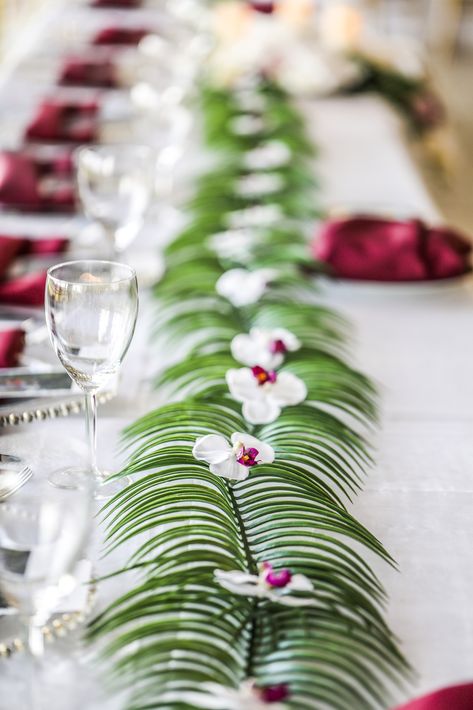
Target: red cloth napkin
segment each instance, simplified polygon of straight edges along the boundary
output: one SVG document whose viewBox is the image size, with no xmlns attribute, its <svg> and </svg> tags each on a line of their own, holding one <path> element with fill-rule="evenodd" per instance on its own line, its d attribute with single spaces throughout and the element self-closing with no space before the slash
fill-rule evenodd
<svg viewBox="0 0 473 710">
<path fill-rule="evenodd" d="M 47 274 L 45 270 L 44 272 L 27 274 L 17 278 L 6 281 L 0 283 L 0 303 L 12 305 L 42 306 L 44 302 L 44 293 Z"/>
<path fill-rule="evenodd" d="M 19 358 L 24 348 L 25 340 L 25 335 L 24 330 L 17 328 L 0 331 L 0 369 L 4 368 L 15 367 L 19 365 Z"/>
<path fill-rule="evenodd" d="M 465 684 L 443 689 L 432 693 L 398 707 L 396 710 L 473 710 L 473 684 Z"/>
<path fill-rule="evenodd" d="M 151 31 L 145 28 L 131 28 L 119 26 L 111 26 L 102 29 L 92 38 L 92 44 L 99 45 L 136 46 Z"/>
<path fill-rule="evenodd" d="M 51 160 L 40 159 L 23 153 L 4 151 L 0 151 L 0 205 L 26 211 L 51 212 L 73 212 L 75 204 L 75 192 L 72 177 L 72 163 L 69 154 L 60 155 Z"/>
<path fill-rule="evenodd" d="M 394 221 L 373 217 L 360 216 L 346 219 L 337 219 L 326 222 L 314 241 L 312 249 L 315 258 L 328 264 L 335 275 L 341 278 L 370 281 L 384 281 L 391 282 L 441 279 L 458 276 L 470 270 L 471 245 L 469 241 L 454 231 L 443 227 L 429 228 L 419 220 L 403 221 Z"/>
<path fill-rule="evenodd" d="M 269 0 L 250 0 L 250 5 L 253 10 L 266 14 L 273 14 L 275 7 L 275 3 Z"/>
<path fill-rule="evenodd" d="M 58 82 L 59 84 L 69 86 L 84 86 L 102 88 L 117 88 L 119 85 L 115 64 L 108 59 L 93 59 L 69 58 L 65 62 L 61 70 Z"/>
<path fill-rule="evenodd" d="M 98 115 L 99 107 L 96 101 L 78 102 L 69 102 L 47 99 L 40 104 L 35 115 L 27 127 L 25 133 L 25 139 L 29 141 L 52 142 L 65 142 L 80 143 L 93 142 L 97 140 L 98 132 Z"/>
<path fill-rule="evenodd" d="M 61 236 L 48 238 L 34 239 L 20 236 L 16 237 L 5 235 L 0 235 L 0 278 L 4 278 L 6 273 L 13 262 L 18 256 L 31 255 L 37 255 L 37 256 L 62 253 L 68 248 L 69 240 Z"/>
<path fill-rule="evenodd" d="M 142 0 L 92 0 L 91 4 L 90 2 L 91 7 L 100 8 L 134 9 L 142 6 Z"/>
</svg>

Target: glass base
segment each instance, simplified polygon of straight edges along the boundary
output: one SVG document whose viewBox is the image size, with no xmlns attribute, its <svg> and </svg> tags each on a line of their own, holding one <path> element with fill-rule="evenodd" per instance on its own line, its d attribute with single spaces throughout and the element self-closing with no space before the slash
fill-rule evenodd
<svg viewBox="0 0 473 710">
<path fill-rule="evenodd" d="M 131 483 L 131 479 L 125 476 L 118 479 L 109 480 L 110 474 L 101 472 L 94 476 L 91 472 L 84 469 L 75 468 L 59 469 L 52 473 L 48 479 L 49 483 L 55 487 L 68 490 L 73 490 L 82 487 L 84 483 L 88 483 L 92 477 L 95 479 L 95 489 L 94 498 L 97 500 L 104 500 L 112 497 L 124 489 Z"/>
</svg>

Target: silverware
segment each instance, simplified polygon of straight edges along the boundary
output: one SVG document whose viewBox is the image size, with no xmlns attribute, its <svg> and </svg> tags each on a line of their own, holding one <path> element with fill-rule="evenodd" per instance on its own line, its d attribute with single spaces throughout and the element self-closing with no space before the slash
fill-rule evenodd
<svg viewBox="0 0 473 710">
<path fill-rule="evenodd" d="M 29 466 L 26 466 L 18 472 L 7 470 L 0 474 L 0 502 L 4 501 L 16 492 L 22 487 L 31 479 L 33 472 Z"/>
</svg>

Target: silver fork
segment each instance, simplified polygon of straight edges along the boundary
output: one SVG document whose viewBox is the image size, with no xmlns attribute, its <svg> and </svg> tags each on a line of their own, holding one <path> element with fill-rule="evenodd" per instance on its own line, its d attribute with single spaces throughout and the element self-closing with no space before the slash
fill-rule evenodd
<svg viewBox="0 0 473 710">
<path fill-rule="evenodd" d="M 29 466 L 25 466 L 22 470 L 17 473 L 11 472 L 5 473 L 5 477 L 10 478 L 10 483 L 2 483 L 3 476 L 0 476 L 0 503 L 4 501 L 16 492 L 28 482 L 33 475 L 33 471 Z"/>
</svg>

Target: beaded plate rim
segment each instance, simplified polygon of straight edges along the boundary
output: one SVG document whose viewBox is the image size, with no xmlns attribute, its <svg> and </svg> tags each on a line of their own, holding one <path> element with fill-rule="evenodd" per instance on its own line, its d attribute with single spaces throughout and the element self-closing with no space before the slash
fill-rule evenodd
<svg viewBox="0 0 473 710">
<path fill-rule="evenodd" d="M 81 394 L 80 396 L 63 398 L 48 403 L 40 400 L 32 400 L 29 407 L 12 407 L 11 411 L 0 412 L 0 428 L 5 428 L 11 426 L 16 426 L 43 420 L 50 418 L 64 417 L 80 413 L 84 408 L 84 399 Z M 111 392 L 106 392 L 98 395 L 98 400 L 100 404 L 107 402 L 113 398 L 115 394 Z"/>
</svg>

